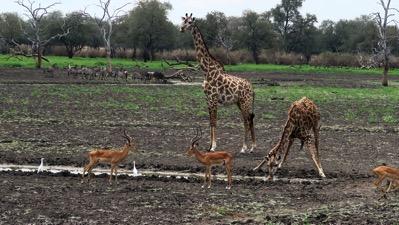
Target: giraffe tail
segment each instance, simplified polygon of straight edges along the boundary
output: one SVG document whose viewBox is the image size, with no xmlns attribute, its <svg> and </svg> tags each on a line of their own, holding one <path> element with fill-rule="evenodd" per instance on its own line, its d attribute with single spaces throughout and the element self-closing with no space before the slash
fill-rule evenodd
<svg viewBox="0 0 399 225">
<path fill-rule="evenodd" d="M 255 116 L 254 111 L 255 96 L 255 92 L 253 92 L 252 107 L 251 111 L 252 111 L 249 115 L 248 119 L 249 123 L 249 129 L 252 129 L 254 125 L 253 121 Z"/>
<path fill-rule="evenodd" d="M 255 115 L 254 113 L 251 113 L 248 118 L 249 124 L 249 129 L 252 129 L 254 125 L 254 121 L 253 123 Z"/>
<path fill-rule="evenodd" d="M 302 150 L 304 145 L 305 140 L 301 140 L 301 145 L 300 150 Z"/>
</svg>

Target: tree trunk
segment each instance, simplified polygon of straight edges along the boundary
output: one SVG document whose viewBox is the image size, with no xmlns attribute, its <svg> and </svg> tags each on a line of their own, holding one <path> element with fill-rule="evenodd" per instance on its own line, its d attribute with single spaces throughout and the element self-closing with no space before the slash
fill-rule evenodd
<svg viewBox="0 0 399 225">
<path fill-rule="evenodd" d="M 382 79 L 382 86 L 388 86 L 388 75 L 389 65 L 388 61 L 385 61 L 384 63 L 384 67 L 383 65 L 384 69 Z"/>
<path fill-rule="evenodd" d="M 112 72 L 111 57 L 111 53 L 110 49 L 107 48 L 106 52 L 106 56 L 107 70 L 108 72 Z"/>
<path fill-rule="evenodd" d="M 35 68 L 41 68 L 42 56 L 42 49 L 40 45 L 37 49 L 37 55 L 35 64 Z"/>
</svg>

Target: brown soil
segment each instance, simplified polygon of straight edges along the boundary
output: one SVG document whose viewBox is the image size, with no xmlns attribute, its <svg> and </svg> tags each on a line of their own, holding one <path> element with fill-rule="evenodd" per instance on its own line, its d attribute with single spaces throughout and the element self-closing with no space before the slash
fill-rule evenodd
<svg viewBox="0 0 399 225">
<path fill-rule="evenodd" d="M 320 179 L 306 149 L 299 151 L 300 141 L 295 141 L 286 163 L 276 174 L 278 180 L 266 182 L 255 177 L 266 175 L 263 171 L 251 171 L 278 141 L 291 102 L 273 95 L 269 99 L 257 101 L 255 110 L 258 147 L 252 154 L 240 154 L 242 129 L 241 118 L 234 107 L 226 107 L 228 112 L 219 114 L 218 148 L 226 150 L 233 154 L 233 186 L 231 190 L 225 190 L 225 181 L 214 179 L 212 188 L 208 190 L 201 189 L 202 177 L 159 176 L 153 175 L 136 177 L 120 175 L 120 185 L 109 185 L 107 174 L 96 175 L 90 183 L 81 182 L 80 176 L 66 171 L 60 173 L 8 171 L 0 172 L 1 203 L 0 208 L 0 224 L 207 224 L 317 224 L 399 224 L 399 206 L 396 193 L 389 193 L 387 199 L 379 199 L 379 195 L 373 185 L 375 178 L 371 171 L 375 167 L 382 164 L 397 166 L 398 152 L 398 129 L 394 123 L 369 123 L 364 117 L 354 121 L 343 120 L 342 111 L 345 106 L 337 99 L 328 104 L 315 102 L 322 113 L 321 146 L 321 159 L 326 178 Z M 102 81 L 78 80 L 69 79 L 64 72 L 58 72 L 54 78 L 46 77 L 39 71 L 22 69 L 1 69 L 0 70 L 0 110 L 0 164 L 39 165 L 41 157 L 45 157 L 45 169 L 55 165 L 82 167 L 87 161 L 86 151 L 96 148 L 120 148 L 124 142 L 120 134 L 125 127 L 139 148 L 139 152 L 129 153 L 127 159 L 120 164 L 121 168 L 132 170 L 134 160 L 139 171 L 162 171 L 192 173 L 203 173 L 204 169 L 194 158 L 186 156 L 185 151 L 197 125 L 201 126 L 206 136 L 200 142 L 202 149 L 208 146 L 208 116 L 189 111 L 198 105 L 198 101 L 205 101 L 204 96 L 196 97 L 175 95 L 176 99 L 189 99 L 181 104 L 189 104 L 185 114 L 170 108 L 158 108 L 157 104 L 149 105 L 155 109 L 142 111 L 129 108 L 113 109 L 101 107 L 97 102 L 114 100 L 124 102 L 135 101 L 112 89 L 116 87 L 145 87 L 154 92 L 152 97 L 163 98 L 170 88 L 176 88 L 176 93 L 184 93 L 185 87 L 178 85 L 113 81 L 111 85 Z M 249 79 L 258 90 L 276 84 L 289 87 L 291 85 L 328 87 L 373 88 L 379 86 L 380 75 L 307 74 L 265 73 L 235 73 L 235 75 Z M 63 96 L 61 91 L 70 87 L 95 88 L 108 91 L 97 93 L 83 93 L 71 96 Z M 277 117 L 272 120 L 257 116 L 272 112 Z M 383 107 L 383 103 L 370 100 L 368 107 Z M 213 167 L 213 174 L 224 175 L 223 167 Z M 193 88 L 200 88 L 201 77 L 196 77 L 197 84 Z M 107 164 L 96 167 L 108 168 Z M 57 90 L 49 92 L 50 87 Z"/>
</svg>

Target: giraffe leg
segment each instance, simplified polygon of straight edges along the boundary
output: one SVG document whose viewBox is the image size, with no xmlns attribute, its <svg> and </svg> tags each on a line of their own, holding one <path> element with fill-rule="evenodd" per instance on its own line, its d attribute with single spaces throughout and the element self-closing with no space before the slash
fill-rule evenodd
<svg viewBox="0 0 399 225">
<path fill-rule="evenodd" d="M 286 159 L 286 158 L 291 147 L 293 143 L 294 139 L 292 138 L 290 138 L 288 144 L 287 148 L 285 149 L 284 149 L 281 161 L 280 162 L 278 165 L 278 168 L 281 168 Z"/>
<path fill-rule="evenodd" d="M 256 141 L 254 128 L 254 124 L 253 120 L 255 115 L 252 112 L 249 117 L 249 127 L 251 134 L 252 144 L 250 152 L 253 152 L 256 147 Z"/>
<path fill-rule="evenodd" d="M 308 145 L 308 149 L 312 159 L 314 161 L 315 165 L 318 170 L 320 176 L 324 178 L 325 177 L 326 177 L 323 171 L 323 170 L 319 164 L 316 158 L 313 147 L 311 141 L 310 136 L 307 136 L 306 140 Z"/>
<path fill-rule="evenodd" d="M 317 162 L 319 170 L 319 174 L 321 177 L 325 177 L 321 164 L 320 156 L 319 145 L 319 135 L 320 125 L 318 120 L 316 120 L 315 123 L 314 127 L 313 127 L 315 143 L 316 152 Z"/>
<path fill-rule="evenodd" d="M 246 153 L 247 149 L 248 149 L 247 144 L 248 140 L 249 122 L 250 121 L 249 118 L 248 108 L 245 107 L 241 104 L 239 103 L 237 104 L 239 108 L 242 113 L 244 125 L 244 137 L 243 146 L 240 152 L 241 153 Z M 252 148 L 250 152 L 254 150 Z"/>
<path fill-rule="evenodd" d="M 210 136 L 211 144 L 208 151 L 214 152 L 216 148 L 216 127 L 211 127 L 210 130 Z"/>
<path fill-rule="evenodd" d="M 208 151 L 212 151 L 212 152 L 216 150 L 216 134 L 217 116 L 217 101 L 214 102 L 216 103 L 209 103 L 208 107 L 210 119 L 210 140 L 211 144 Z"/>
</svg>

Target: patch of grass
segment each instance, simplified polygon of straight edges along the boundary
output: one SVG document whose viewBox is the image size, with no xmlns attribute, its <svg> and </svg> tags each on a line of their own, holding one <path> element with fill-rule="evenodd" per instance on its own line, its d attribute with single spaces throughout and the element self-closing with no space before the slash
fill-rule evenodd
<svg viewBox="0 0 399 225">
<path fill-rule="evenodd" d="M 376 123 L 379 122 L 378 116 L 377 116 L 375 112 L 370 112 L 369 116 L 368 117 L 368 122 L 372 123 Z"/>
<path fill-rule="evenodd" d="M 391 123 L 396 123 L 399 121 L 391 115 L 387 115 L 389 116 L 383 116 L 383 121 Z"/>
<path fill-rule="evenodd" d="M 263 114 L 262 113 L 261 118 L 266 119 L 275 119 L 275 116 L 274 116 L 270 114 Z"/>
<path fill-rule="evenodd" d="M 356 119 L 357 117 L 355 113 L 356 112 L 350 111 L 348 112 L 346 112 L 344 117 L 345 119 L 346 120 L 347 120 L 351 121 Z"/>
</svg>

